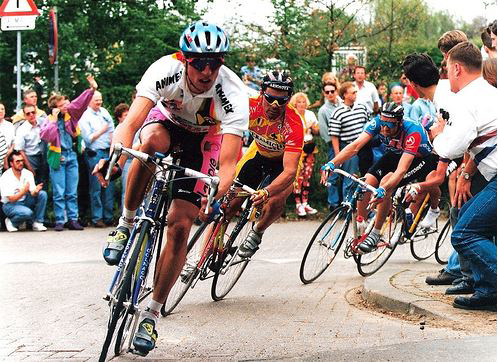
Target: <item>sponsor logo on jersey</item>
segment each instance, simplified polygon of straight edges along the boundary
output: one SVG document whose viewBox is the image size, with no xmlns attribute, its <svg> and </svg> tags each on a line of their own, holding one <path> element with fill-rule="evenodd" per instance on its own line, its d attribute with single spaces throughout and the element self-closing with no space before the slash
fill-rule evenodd
<svg viewBox="0 0 498 362">
<path fill-rule="evenodd" d="M 410 135 L 406 140 L 406 146 L 409 147 L 413 147 L 416 141 L 414 136 L 412 135 Z"/>
<path fill-rule="evenodd" d="M 234 112 L 232 104 L 229 102 L 222 88 L 221 84 L 217 84 L 215 87 L 216 92 L 220 99 L 222 104 L 222 106 L 225 111 L 225 113 L 232 113 Z"/>
<path fill-rule="evenodd" d="M 161 89 L 165 88 L 165 87 L 177 82 L 180 80 L 182 72 L 180 70 L 180 72 L 173 74 L 175 75 L 165 77 L 160 80 L 156 81 L 156 91 L 158 91 Z"/>
<path fill-rule="evenodd" d="M 251 131 L 251 133 L 257 143 L 258 144 L 264 148 L 271 151 L 280 151 L 284 150 L 285 146 L 284 144 L 278 142 L 271 139 L 266 138 L 258 134 L 253 131 Z"/>
</svg>

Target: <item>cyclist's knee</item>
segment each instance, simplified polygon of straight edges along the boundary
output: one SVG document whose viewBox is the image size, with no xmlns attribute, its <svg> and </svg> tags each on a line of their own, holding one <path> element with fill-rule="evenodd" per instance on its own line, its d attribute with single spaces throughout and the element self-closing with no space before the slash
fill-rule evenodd
<svg viewBox="0 0 498 362">
<path fill-rule="evenodd" d="M 155 152 L 166 152 L 169 150 L 170 142 L 170 136 L 168 131 L 163 127 L 159 125 L 151 125 L 142 129 L 141 138 L 141 143 L 140 150 L 145 153 L 152 154 Z"/>
</svg>

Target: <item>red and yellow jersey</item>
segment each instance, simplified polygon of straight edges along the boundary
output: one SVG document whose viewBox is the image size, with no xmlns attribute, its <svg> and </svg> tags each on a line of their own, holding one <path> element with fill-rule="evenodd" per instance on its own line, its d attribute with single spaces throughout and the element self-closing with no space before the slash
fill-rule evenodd
<svg viewBox="0 0 498 362">
<path fill-rule="evenodd" d="M 259 153 L 265 157 L 272 158 L 282 157 L 285 152 L 295 152 L 302 153 L 304 135 L 303 128 L 303 121 L 295 108 L 287 104 L 285 111 L 285 120 L 270 121 L 266 118 L 263 107 L 262 95 L 249 98 L 249 130 L 253 137 Z"/>
</svg>

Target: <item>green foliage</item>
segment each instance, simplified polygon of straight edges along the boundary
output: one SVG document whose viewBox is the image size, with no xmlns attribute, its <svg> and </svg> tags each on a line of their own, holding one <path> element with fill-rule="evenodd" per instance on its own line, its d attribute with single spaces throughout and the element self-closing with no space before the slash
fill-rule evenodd
<svg viewBox="0 0 498 362">
<path fill-rule="evenodd" d="M 34 66 L 34 72 L 42 77 L 45 82 L 45 90 L 48 94 L 54 90 L 54 69 L 48 60 L 48 12 L 51 7 L 56 7 L 58 18 L 59 48 L 59 90 L 72 98 L 76 96 L 87 87 L 86 74 L 93 73 L 103 94 L 104 105 L 111 110 L 114 106 L 123 101 L 129 103 L 132 91 L 149 65 L 162 56 L 178 50 L 178 37 L 186 25 L 199 17 L 194 10 L 195 0 L 179 0 L 172 3 L 164 1 L 162 7 L 158 7 L 156 1 L 140 0 L 103 0 L 99 1 L 87 0 L 74 1 L 60 0 L 51 0 L 38 4 L 41 15 L 37 18 L 35 30 L 22 32 L 22 63 Z M 2 60 L 0 67 L 0 96 L 7 104 L 10 115 L 15 105 L 15 89 L 11 87 L 16 83 L 14 69 L 16 61 L 16 32 L 2 32 L 0 40 L 0 56 Z M 23 88 L 33 85 L 29 73 L 23 72 Z"/>
</svg>

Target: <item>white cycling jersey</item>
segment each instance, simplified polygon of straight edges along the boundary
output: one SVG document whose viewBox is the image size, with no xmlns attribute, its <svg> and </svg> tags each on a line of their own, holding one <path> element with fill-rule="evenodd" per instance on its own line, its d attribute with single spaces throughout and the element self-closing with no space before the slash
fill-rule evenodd
<svg viewBox="0 0 498 362">
<path fill-rule="evenodd" d="M 194 96 L 190 91 L 186 82 L 185 68 L 182 62 L 183 53 L 179 52 L 161 58 L 152 64 L 144 74 L 137 87 L 137 96 L 145 97 L 156 103 L 161 112 L 173 123 L 193 133 L 205 133 L 213 126 L 221 126 L 221 132 L 242 136 L 244 131 L 248 129 L 249 109 L 248 97 L 245 86 L 238 76 L 227 67 L 222 65 L 216 81 L 210 91 Z"/>
</svg>

